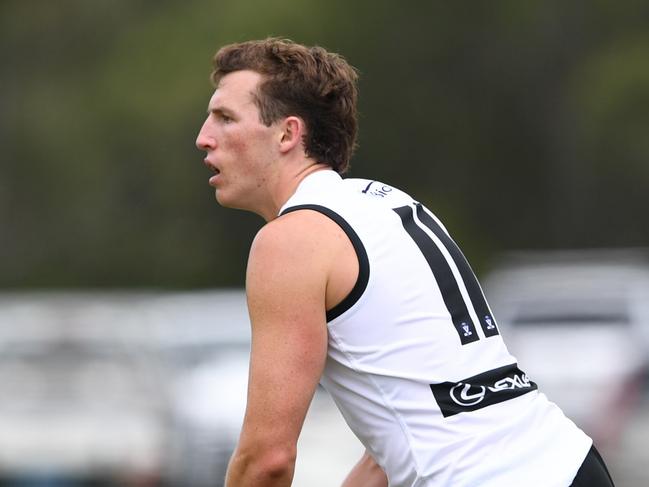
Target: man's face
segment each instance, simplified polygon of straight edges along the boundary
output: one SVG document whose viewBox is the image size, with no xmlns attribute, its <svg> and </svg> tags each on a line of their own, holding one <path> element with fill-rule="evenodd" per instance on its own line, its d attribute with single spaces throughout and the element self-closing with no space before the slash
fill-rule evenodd
<svg viewBox="0 0 649 487">
<path fill-rule="evenodd" d="M 254 101 L 253 95 L 262 76 L 252 71 L 245 70 L 229 73 L 222 78 L 209 102 L 208 115 L 198 135 L 196 142 L 197 147 L 207 153 L 203 162 L 215 172 L 208 182 L 215 189 L 216 199 L 222 206 L 256 211 L 266 197 L 271 171 L 275 164 L 279 155 L 276 141 L 280 140 L 279 133 L 275 124 L 268 127 L 261 122 L 258 108 Z"/>
</svg>

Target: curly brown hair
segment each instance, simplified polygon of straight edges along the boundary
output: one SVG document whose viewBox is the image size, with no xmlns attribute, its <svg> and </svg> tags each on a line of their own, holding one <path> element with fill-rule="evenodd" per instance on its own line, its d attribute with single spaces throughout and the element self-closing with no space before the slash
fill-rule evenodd
<svg viewBox="0 0 649 487">
<path fill-rule="evenodd" d="M 217 52 L 213 59 L 214 70 L 210 76 L 216 87 L 222 77 L 234 71 L 249 70 L 257 72 L 264 77 L 254 98 L 260 112 L 261 121 L 268 126 L 283 117 L 294 115 L 303 119 L 308 129 L 303 141 L 306 155 L 319 162 L 328 164 L 339 173 L 343 173 L 348 169 L 350 159 L 356 146 L 357 124 L 357 71 L 340 55 L 330 52 L 319 46 L 309 47 L 282 38 L 269 38 L 226 45 Z"/>
</svg>

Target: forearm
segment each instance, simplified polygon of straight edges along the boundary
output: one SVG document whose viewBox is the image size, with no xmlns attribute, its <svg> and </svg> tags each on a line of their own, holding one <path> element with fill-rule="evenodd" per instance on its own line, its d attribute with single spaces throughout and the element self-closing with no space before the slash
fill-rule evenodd
<svg viewBox="0 0 649 487">
<path fill-rule="evenodd" d="M 388 487 L 388 483 L 386 474 L 370 455 L 366 452 L 356 465 L 353 468 L 342 484 L 342 487 Z"/>
<path fill-rule="evenodd" d="M 268 457 L 264 460 L 239 454 L 235 452 L 230 461 L 227 472 L 226 477 L 225 487 L 290 487 L 293 478 L 294 470 L 294 462 L 282 456 L 275 455 L 275 458 Z"/>
</svg>

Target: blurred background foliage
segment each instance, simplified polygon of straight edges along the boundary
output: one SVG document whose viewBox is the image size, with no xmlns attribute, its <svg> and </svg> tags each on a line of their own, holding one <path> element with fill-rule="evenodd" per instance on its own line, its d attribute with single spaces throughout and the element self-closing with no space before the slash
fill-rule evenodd
<svg viewBox="0 0 649 487">
<path fill-rule="evenodd" d="M 5 288 L 142 286 L 187 288 L 242 285 L 250 241 L 263 222 L 256 216 L 217 207 L 195 140 L 212 90 L 209 80 L 212 54 L 225 43 L 277 35 L 340 52 L 360 70 L 360 144 L 349 175 L 383 180 L 406 190 L 438 213 L 479 271 L 488 266 L 491 257 L 506 249 L 643 246 L 649 243 L 649 50 L 649 3 L 638 0 L 447 2 L 438 1 L 302 0 L 251 1 L 239 0 L 0 0 L 0 286 Z"/>
</svg>

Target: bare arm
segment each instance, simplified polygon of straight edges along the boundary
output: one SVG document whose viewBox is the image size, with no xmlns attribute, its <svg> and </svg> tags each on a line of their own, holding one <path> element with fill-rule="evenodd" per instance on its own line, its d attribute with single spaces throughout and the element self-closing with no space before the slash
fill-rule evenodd
<svg viewBox="0 0 649 487">
<path fill-rule="evenodd" d="M 248 303 L 252 326 L 252 344 L 247 408 L 238 446 L 230 462 L 226 479 L 226 487 L 265 487 L 290 486 L 294 471 L 297 441 L 306 414 L 324 367 L 327 345 L 325 307 L 328 267 L 334 256 L 322 242 L 322 233 L 318 225 L 322 217 L 301 214 L 297 212 L 269 223 L 258 234 L 252 247 L 248 266 L 247 281 Z"/>
<path fill-rule="evenodd" d="M 370 455 L 366 452 L 359 461 L 353 468 L 342 484 L 342 487 L 388 487 L 388 483 L 386 475 Z"/>
</svg>

